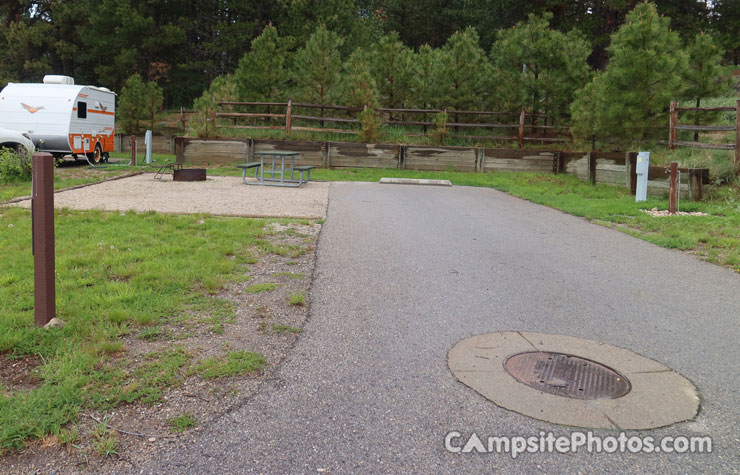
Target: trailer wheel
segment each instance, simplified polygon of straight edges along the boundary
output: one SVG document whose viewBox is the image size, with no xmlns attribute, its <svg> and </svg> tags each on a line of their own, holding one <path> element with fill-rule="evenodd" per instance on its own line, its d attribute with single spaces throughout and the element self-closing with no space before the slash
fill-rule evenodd
<svg viewBox="0 0 740 475">
<path fill-rule="evenodd" d="M 94 152 L 87 154 L 87 158 L 91 165 L 96 165 L 100 164 L 103 160 L 103 155 L 102 148 L 98 142 L 95 147 Z"/>
</svg>

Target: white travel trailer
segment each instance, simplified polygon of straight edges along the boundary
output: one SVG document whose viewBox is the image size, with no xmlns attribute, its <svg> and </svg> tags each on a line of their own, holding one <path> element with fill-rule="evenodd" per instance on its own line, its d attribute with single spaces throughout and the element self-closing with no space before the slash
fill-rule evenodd
<svg viewBox="0 0 740 475">
<path fill-rule="evenodd" d="M 46 75 L 42 83 L 9 83 L 0 93 L 0 127 L 18 131 L 30 137 L 38 151 L 45 151 L 50 153 L 59 161 L 66 155 L 85 157 L 93 165 L 107 160 L 109 154 L 114 148 L 115 106 L 115 94 L 106 88 L 90 86 L 75 85 L 73 78 L 66 76 Z"/>
</svg>

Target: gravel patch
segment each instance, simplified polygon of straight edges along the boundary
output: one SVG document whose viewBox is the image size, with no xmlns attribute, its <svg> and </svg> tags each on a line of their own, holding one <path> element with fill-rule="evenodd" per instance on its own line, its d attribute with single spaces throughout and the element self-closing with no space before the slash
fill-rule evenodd
<svg viewBox="0 0 740 475">
<path fill-rule="evenodd" d="M 654 217 L 679 216 L 708 216 L 708 214 L 703 212 L 683 212 L 679 211 L 672 215 L 670 214 L 668 210 L 658 210 L 658 208 L 654 208 L 650 210 L 640 210 Z"/>
<path fill-rule="evenodd" d="M 80 188 L 67 190 L 55 194 L 55 208 L 98 209 L 109 211 L 124 211 L 133 210 L 139 212 L 151 211 L 180 214 L 203 213 L 218 215 L 256 217 L 286 217 L 320 219 L 325 218 L 328 199 L 329 182 L 310 182 L 296 188 L 265 186 L 246 186 L 239 177 L 210 176 L 204 182 L 173 182 L 171 175 L 166 175 L 160 180 L 154 180 L 154 174 L 147 173 L 118 180 L 108 181 Z M 14 205 L 29 208 L 31 200 L 23 200 Z"/>
</svg>

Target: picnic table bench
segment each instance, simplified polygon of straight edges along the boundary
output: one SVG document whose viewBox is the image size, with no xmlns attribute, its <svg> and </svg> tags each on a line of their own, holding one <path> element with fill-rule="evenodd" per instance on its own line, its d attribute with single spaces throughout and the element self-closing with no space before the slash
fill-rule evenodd
<svg viewBox="0 0 740 475">
<path fill-rule="evenodd" d="M 182 164 L 180 163 L 172 162 L 174 163 L 156 164 L 150 165 L 154 168 L 159 168 L 155 173 L 154 179 L 161 180 L 166 170 L 172 170 L 174 174 L 174 170 L 182 169 Z"/>
<path fill-rule="evenodd" d="M 236 167 L 242 169 L 242 179 L 245 184 L 253 185 L 290 186 L 297 187 L 309 181 L 311 170 L 317 167 L 308 165 L 295 166 L 295 158 L 301 153 L 288 151 L 272 150 L 273 151 L 255 152 L 254 155 L 260 158 L 259 162 L 255 161 L 246 163 L 238 164 Z M 247 170 L 255 167 L 255 177 L 258 182 L 250 182 L 246 181 L 246 176 Z M 294 172 L 298 172 L 299 176 L 296 181 Z M 290 159 L 289 166 L 286 166 L 286 159 Z M 304 179 L 304 172 L 307 172 L 305 181 Z M 285 176 L 290 171 L 289 178 Z"/>
</svg>

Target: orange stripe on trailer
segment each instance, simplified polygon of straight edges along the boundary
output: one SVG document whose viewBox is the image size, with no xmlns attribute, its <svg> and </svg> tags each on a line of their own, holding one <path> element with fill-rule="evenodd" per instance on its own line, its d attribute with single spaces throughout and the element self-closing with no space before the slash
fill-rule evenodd
<svg viewBox="0 0 740 475">
<path fill-rule="evenodd" d="M 94 113 L 107 115 L 111 115 L 112 116 L 116 114 L 113 112 L 106 111 L 100 110 L 88 109 L 89 114 L 90 113 Z"/>
</svg>

